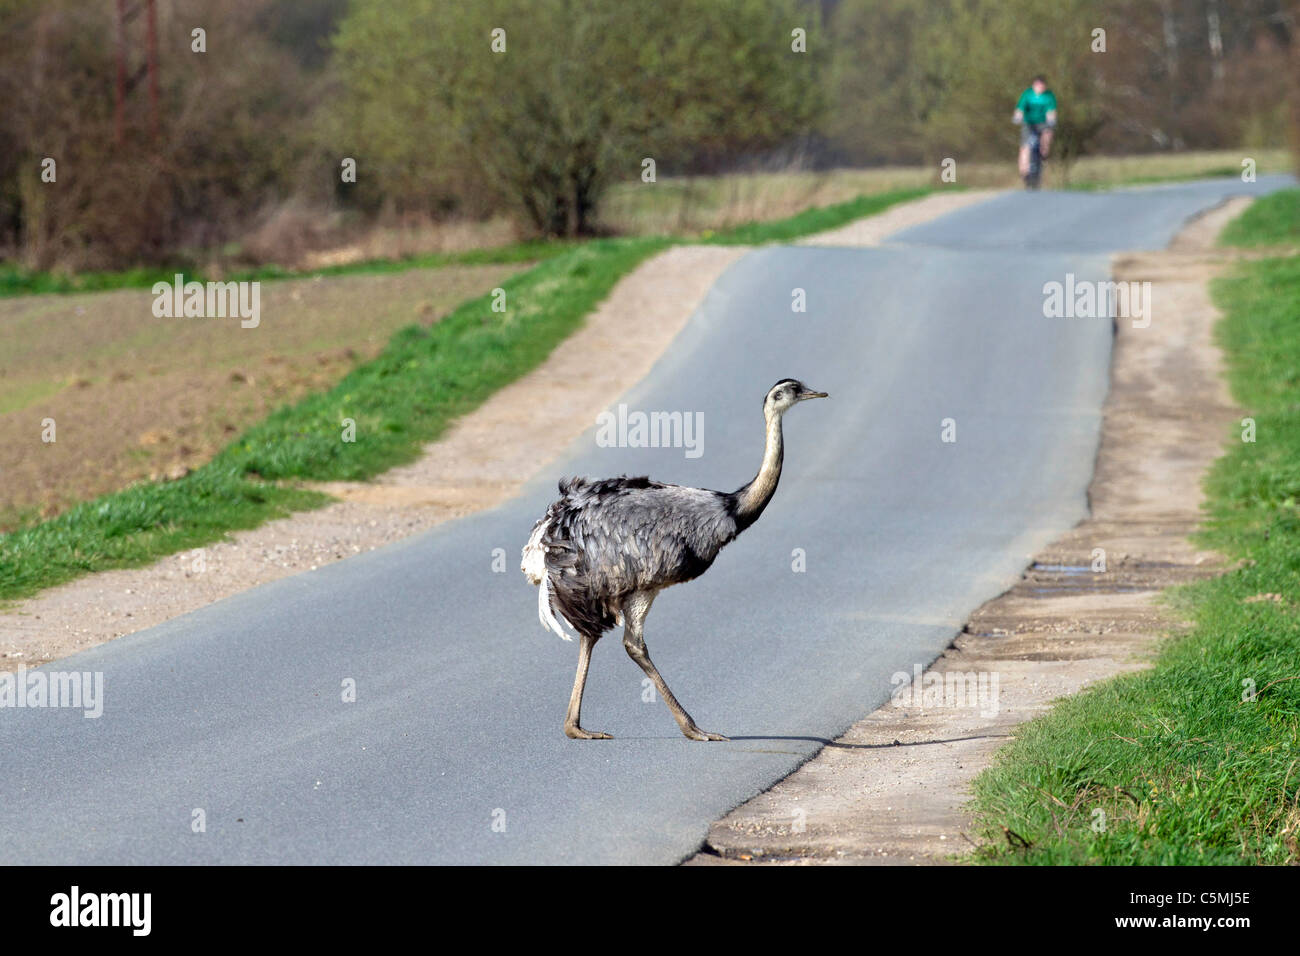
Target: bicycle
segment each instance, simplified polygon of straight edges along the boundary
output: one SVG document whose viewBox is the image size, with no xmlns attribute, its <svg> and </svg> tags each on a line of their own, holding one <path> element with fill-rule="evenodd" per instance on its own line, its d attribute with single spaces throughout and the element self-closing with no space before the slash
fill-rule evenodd
<svg viewBox="0 0 1300 956">
<path fill-rule="evenodd" d="M 1025 126 L 1025 144 L 1029 150 L 1029 167 L 1023 177 L 1026 190 L 1036 190 L 1040 188 L 1043 159 L 1041 152 L 1041 133 L 1047 124 L 1027 124 Z"/>
</svg>

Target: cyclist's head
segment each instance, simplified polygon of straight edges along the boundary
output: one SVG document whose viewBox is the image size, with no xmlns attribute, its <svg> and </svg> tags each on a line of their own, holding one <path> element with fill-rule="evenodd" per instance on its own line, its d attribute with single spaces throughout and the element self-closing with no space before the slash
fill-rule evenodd
<svg viewBox="0 0 1300 956">
<path fill-rule="evenodd" d="M 1035 92 L 1042 93 L 1046 88 L 1046 81 L 1043 75 L 1039 74 L 1034 77 L 1031 82 L 1031 85 Z"/>
</svg>

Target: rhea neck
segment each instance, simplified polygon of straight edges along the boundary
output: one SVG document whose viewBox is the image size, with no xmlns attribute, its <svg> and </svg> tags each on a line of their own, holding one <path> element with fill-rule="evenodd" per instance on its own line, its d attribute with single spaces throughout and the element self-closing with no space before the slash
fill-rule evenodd
<svg viewBox="0 0 1300 956">
<path fill-rule="evenodd" d="M 765 408 L 766 434 L 764 456 L 758 473 L 753 480 L 733 494 L 736 500 L 735 517 L 739 531 L 743 531 L 760 516 L 775 492 L 781 473 L 783 462 L 782 412 Z"/>
</svg>

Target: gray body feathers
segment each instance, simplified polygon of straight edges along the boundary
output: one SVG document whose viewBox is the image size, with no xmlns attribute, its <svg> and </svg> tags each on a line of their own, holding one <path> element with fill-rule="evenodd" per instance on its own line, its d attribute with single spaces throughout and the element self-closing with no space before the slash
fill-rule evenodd
<svg viewBox="0 0 1300 956">
<path fill-rule="evenodd" d="M 623 602 L 636 592 L 652 592 L 699 577 L 713 562 L 720 550 L 739 533 L 734 494 L 661 483 L 642 477 L 623 477 L 594 481 L 574 477 L 559 482 L 560 497 L 537 524 L 524 553 L 523 569 L 548 597 L 554 610 L 582 634 L 598 636 L 620 622 Z M 542 610 L 543 624 L 550 627 Z"/>
</svg>

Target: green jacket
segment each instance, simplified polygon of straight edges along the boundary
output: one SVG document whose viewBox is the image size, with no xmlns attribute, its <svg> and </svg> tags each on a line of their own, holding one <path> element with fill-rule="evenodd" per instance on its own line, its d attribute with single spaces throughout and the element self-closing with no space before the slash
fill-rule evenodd
<svg viewBox="0 0 1300 956">
<path fill-rule="evenodd" d="M 1035 93 L 1031 86 L 1025 89 L 1017 102 L 1016 109 L 1023 113 L 1024 122 L 1028 124 L 1042 124 L 1046 122 L 1048 113 L 1057 110 L 1057 102 L 1053 92 L 1049 89 L 1040 94 Z"/>
</svg>

